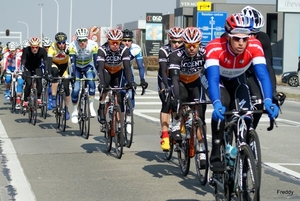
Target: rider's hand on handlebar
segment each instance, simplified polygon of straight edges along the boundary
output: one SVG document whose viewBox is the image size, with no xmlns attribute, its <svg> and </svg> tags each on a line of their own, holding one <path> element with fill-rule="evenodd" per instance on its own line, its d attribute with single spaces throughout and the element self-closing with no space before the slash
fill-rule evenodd
<svg viewBox="0 0 300 201">
<path fill-rule="evenodd" d="M 268 115 L 270 119 L 274 119 L 277 118 L 279 111 L 279 109 L 277 105 L 272 103 L 272 101 L 268 99 L 264 101 L 264 104 L 265 108 L 267 111 L 269 115 Z"/>
<path fill-rule="evenodd" d="M 148 83 L 144 80 L 146 79 L 141 79 L 141 85 L 143 89 L 147 89 L 148 85 Z"/>
<path fill-rule="evenodd" d="M 212 114 L 212 118 L 216 121 L 220 120 L 218 119 L 224 120 L 225 118 L 224 119 L 224 114 L 226 110 L 226 109 L 222 104 L 220 101 L 217 101 L 213 104 L 214 110 Z"/>
</svg>

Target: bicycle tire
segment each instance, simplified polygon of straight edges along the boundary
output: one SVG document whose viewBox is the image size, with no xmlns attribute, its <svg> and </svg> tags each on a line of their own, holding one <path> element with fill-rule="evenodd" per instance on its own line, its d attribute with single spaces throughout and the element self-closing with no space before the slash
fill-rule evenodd
<svg viewBox="0 0 300 201">
<path fill-rule="evenodd" d="M 33 91 L 30 98 L 31 98 L 30 103 L 31 101 L 29 114 L 31 114 L 30 117 L 31 115 L 30 120 L 31 124 L 35 126 L 36 125 L 37 117 L 37 106 L 38 108 L 37 99 L 37 90 L 35 89 L 33 89 Z"/>
<path fill-rule="evenodd" d="M 56 104 L 55 111 L 55 115 L 57 127 L 58 130 L 60 128 L 61 118 L 60 109 L 61 111 L 60 102 L 60 95 L 58 92 L 56 95 Z"/>
<path fill-rule="evenodd" d="M 169 137 L 170 149 L 167 151 L 165 151 L 165 156 L 166 160 L 170 160 L 172 157 L 174 149 L 174 143 L 171 135 L 171 131 L 169 129 L 168 135 L 169 133 Z"/>
<path fill-rule="evenodd" d="M 83 135 L 85 139 L 88 139 L 89 138 L 90 130 L 90 112 L 89 101 L 89 97 L 90 96 L 86 95 L 84 101 L 86 102 L 84 102 L 83 119 L 84 119 L 83 122 Z"/>
<path fill-rule="evenodd" d="M 83 94 L 81 92 L 78 103 L 78 109 L 77 107 L 78 111 L 78 125 L 79 123 L 80 136 L 84 135 L 83 134 L 83 116 L 84 104 L 82 105 Z"/>
<path fill-rule="evenodd" d="M 115 105 L 113 110 L 112 121 L 113 127 L 110 128 L 113 129 L 114 129 L 114 133 L 115 133 L 114 137 L 115 149 L 116 155 L 118 159 L 121 159 L 123 152 L 124 137 L 123 132 L 124 125 L 122 125 L 122 122 L 124 121 L 118 120 L 121 116 L 121 110 L 119 105 Z"/>
<path fill-rule="evenodd" d="M 208 148 L 206 134 L 205 127 L 201 119 L 197 117 L 196 122 L 194 122 L 194 141 L 195 159 L 195 163 L 197 175 L 199 180 L 200 184 L 204 186 L 207 182 L 208 170 L 209 165 L 208 158 Z M 200 151 L 199 148 L 201 145 L 199 141 L 197 139 L 197 134 L 198 126 L 201 130 L 202 135 L 203 143 L 205 149 L 204 151 Z M 205 168 L 201 167 L 200 160 L 200 154 L 205 154 Z"/>
<path fill-rule="evenodd" d="M 112 137 L 110 131 L 111 133 L 111 125 L 110 127 L 111 123 L 111 117 L 108 115 L 110 115 L 108 111 L 108 107 L 112 105 L 108 102 L 106 102 L 105 105 L 105 113 L 106 119 L 105 124 L 101 125 L 100 126 L 100 131 L 104 133 L 104 136 L 106 147 L 107 152 L 110 152 L 112 147 Z"/>
<path fill-rule="evenodd" d="M 11 95 L 10 99 L 12 106 L 11 110 L 13 111 L 11 112 L 15 112 L 16 102 L 16 98 L 15 85 L 15 81 L 12 81 L 11 86 Z"/>
<path fill-rule="evenodd" d="M 132 104 L 130 99 L 126 97 L 125 102 L 124 108 L 125 112 L 125 116 L 124 121 L 125 119 L 124 127 L 124 131 L 126 143 L 125 143 L 127 148 L 130 148 L 132 144 L 133 139 L 134 123 L 134 118 Z M 128 125 L 131 126 L 131 132 L 129 132 L 127 131 L 127 127 Z M 130 121 L 127 120 L 127 116 L 130 120 Z"/>
<path fill-rule="evenodd" d="M 60 100 L 61 98 L 59 106 L 60 110 L 59 108 L 60 120 L 60 130 L 64 132 L 66 128 L 66 101 L 65 103 L 66 99 L 64 91 L 60 96 Z"/>
<path fill-rule="evenodd" d="M 258 192 L 259 187 L 258 178 L 255 161 L 252 151 L 248 145 L 244 144 L 245 145 L 240 146 L 240 154 L 238 154 L 238 172 L 242 166 L 242 174 L 238 174 L 237 182 L 238 180 L 238 182 L 242 181 L 242 183 L 238 183 L 236 191 L 237 192 L 237 196 L 239 201 L 256 201 L 258 197 L 257 197 L 259 193 Z M 248 187 L 250 183 L 251 187 Z"/>
<path fill-rule="evenodd" d="M 183 175 L 185 176 L 189 173 L 190 165 L 190 158 L 189 154 L 190 148 L 189 139 L 183 139 L 179 144 L 179 151 L 178 149 L 177 153 L 179 164 L 180 169 Z"/>
<path fill-rule="evenodd" d="M 253 153 L 254 158 L 256 163 L 257 174 L 258 176 L 259 184 L 261 184 L 261 152 L 260 141 L 257 132 L 254 130 L 250 130 L 249 133 L 249 144 L 251 149 Z"/>
<path fill-rule="evenodd" d="M 49 85 L 45 84 L 44 85 L 46 86 L 43 86 L 42 98 L 41 102 L 42 101 L 42 116 L 45 120 L 47 118 L 48 104 L 48 91 L 47 86 Z"/>
</svg>

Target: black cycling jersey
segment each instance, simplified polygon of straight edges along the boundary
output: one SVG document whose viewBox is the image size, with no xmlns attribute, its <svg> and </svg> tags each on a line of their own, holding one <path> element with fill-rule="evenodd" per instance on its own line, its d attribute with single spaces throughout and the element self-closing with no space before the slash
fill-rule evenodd
<svg viewBox="0 0 300 201">
<path fill-rule="evenodd" d="M 159 79 L 163 82 L 165 86 L 168 86 L 168 82 L 167 67 L 169 60 L 169 56 L 173 51 L 170 44 L 165 44 L 167 45 L 162 46 L 159 51 L 159 58 L 158 60 L 159 64 L 158 75 L 158 79 Z"/>
<path fill-rule="evenodd" d="M 109 47 L 109 45 L 106 41 L 106 43 L 99 47 L 98 52 L 97 58 L 99 78 L 103 81 L 104 79 L 104 70 L 108 70 L 109 74 L 114 74 L 118 72 L 124 68 L 125 72 L 125 76 L 127 80 L 132 80 L 132 76 L 130 64 L 130 54 L 129 50 L 125 45 L 121 44 L 120 45 L 119 49 L 116 51 L 111 51 Z"/>
<path fill-rule="evenodd" d="M 31 71 L 35 70 L 36 69 L 41 67 L 41 62 L 44 61 L 45 67 L 45 69 L 48 69 L 48 64 L 47 59 L 48 61 L 47 53 L 45 49 L 40 47 L 37 53 L 35 54 L 32 53 L 31 48 L 29 45 L 28 47 L 24 48 L 23 51 L 22 55 L 21 64 L 23 66 L 27 69 Z"/>
</svg>

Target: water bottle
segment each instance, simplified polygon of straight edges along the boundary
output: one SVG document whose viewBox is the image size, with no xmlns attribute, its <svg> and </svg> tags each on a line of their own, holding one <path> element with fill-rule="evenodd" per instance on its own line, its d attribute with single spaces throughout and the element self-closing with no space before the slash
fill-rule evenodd
<svg viewBox="0 0 300 201">
<path fill-rule="evenodd" d="M 226 144 L 226 162 L 232 169 L 233 167 L 235 162 L 236 154 L 237 156 L 237 151 L 236 147 L 234 147 L 228 144 L 227 146 Z"/>
<path fill-rule="evenodd" d="M 108 108 L 109 120 L 111 120 L 112 119 L 113 107 L 114 106 L 109 106 Z"/>
</svg>

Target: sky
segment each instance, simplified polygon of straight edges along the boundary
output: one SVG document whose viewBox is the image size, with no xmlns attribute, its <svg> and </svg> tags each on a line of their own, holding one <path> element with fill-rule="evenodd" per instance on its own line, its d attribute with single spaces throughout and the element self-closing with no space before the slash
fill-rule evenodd
<svg viewBox="0 0 300 201">
<path fill-rule="evenodd" d="M 20 21 L 27 23 L 29 28 L 29 37 L 35 36 L 40 37 L 41 29 L 41 9 L 42 11 L 42 32 L 45 37 L 49 37 L 53 40 L 55 35 L 57 32 L 57 5 L 55 0 L 1 0 L 1 15 L 0 32 L 5 32 L 6 29 L 9 29 L 13 32 L 22 32 L 22 40 L 27 39 L 27 26 L 23 23 L 17 23 Z M 73 35 L 77 27 L 91 27 L 95 25 L 105 27 L 110 26 L 110 22 L 111 0 L 57 0 L 59 7 L 59 31 L 65 32 L 69 38 L 70 32 L 70 2 L 72 1 L 72 27 L 71 32 Z M 173 13 L 176 6 L 176 0 L 112 0 L 113 4 L 112 14 L 112 24 L 114 28 L 118 24 L 136 21 L 140 19 L 145 19 L 146 13 L 162 13 L 164 14 Z M 9 41 L 18 41 L 18 39 L 8 38 L 0 38 L 1 43 L 5 43 Z M 39 4 L 43 4 L 42 9 Z"/>
</svg>

